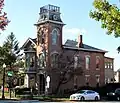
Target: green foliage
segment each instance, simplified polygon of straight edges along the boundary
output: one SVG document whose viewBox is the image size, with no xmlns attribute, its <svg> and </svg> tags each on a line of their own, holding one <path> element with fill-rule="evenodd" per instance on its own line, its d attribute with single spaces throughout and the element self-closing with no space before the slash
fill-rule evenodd
<svg viewBox="0 0 120 103">
<path fill-rule="evenodd" d="M 118 53 L 120 52 L 120 45 L 117 49 Z"/>
<path fill-rule="evenodd" d="M 3 49 L 4 47 L 6 51 L 5 54 L 4 60 L 5 64 L 11 66 L 9 67 L 13 66 L 16 61 L 16 60 L 18 56 L 19 51 L 19 47 L 18 44 L 19 44 L 15 37 L 16 36 L 12 33 L 9 35 L 8 36 L 6 40 L 3 45 Z"/>
<path fill-rule="evenodd" d="M 22 56 L 20 52 L 19 45 L 19 43 L 16 39 L 15 35 L 12 33 L 9 35 L 8 36 L 4 42 L 2 46 L 0 46 L 0 68 L 2 71 L 2 66 L 4 63 L 8 66 L 7 67 L 11 68 L 11 71 L 13 67 L 22 68 L 24 67 L 24 60 L 23 62 L 21 58 Z"/>
<path fill-rule="evenodd" d="M 90 15 L 91 18 L 97 20 L 95 21 L 100 21 L 101 23 L 101 27 L 107 30 L 107 34 L 109 35 L 113 33 L 115 37 L 120 37 L 120 9 L 115 5 L 110 4 L 107 0 L 94 0 L 93 5 L 95 8 L 95 10 L 94 11 L 90 11 L 89 15 Z"/>
</svg>

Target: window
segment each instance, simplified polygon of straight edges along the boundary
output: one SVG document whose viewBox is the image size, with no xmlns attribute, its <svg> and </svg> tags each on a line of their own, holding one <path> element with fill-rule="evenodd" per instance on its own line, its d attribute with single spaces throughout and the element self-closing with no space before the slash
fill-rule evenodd
<svg viewBox="0 0 120 103">
<path fill-rule="evenodd" d="M 40 53 L 42 54 L 39 54 L 39 66 L 43 68 L 44 67 L 46 66 L 45 56 L 44 53 Z"/>
<path fill-rule="evenodd" d="M 74 68 L 77 68 L 80 64 L 80 56 L 75 56 L 74 59 Z"/>
<path fill-rule="evenodd" d="M 74 85 L 77 85 L 77 76 L 75 74 L 74 79 Z"/>
<path fill-rule="evenodd" d="M 89 79 L 90 75 L 85 75 L 85 80 L 87 87 L 89 84 Z"/>
<path fill-rule="evenodd" d="M 55 28 L 52 32 L 52 43 L 54 46 L 57 42 L 57 38 L 58 32 Z"/>
<path fill-rule="evenodd" d="M 100 68 L 100 57 L 98 56 L 96 56 L 96 67 L 97 69 Z"/>
<path fill-rule="evenodd" d="M 27 53 L 26 56 L 26 67 L 28 68 L 30 65 L 30 54 Z"/>
<path fill-rule="evenodd" d="M 105 63 L 105 68 L 107 68 L 107 63 Z"/>
<path fill-rule="evenodd" d="M 96 92 L 90 90 L 86 92 L 88 93 L 86 94 L 92 94 Z"/>
<path fill-rule="evenodd" d="M 77 68 L 78 62 L 78 57 L 76 55 L 74 58 L 74 68 Z"/>
<path fill-rule="evenodd" d="M 59 54 L 55 53 L 51 55 L 51 66 L 54 67 L 58 67 L 58 58 Z"/>
<path fill-rule="evenodd" d="M 113 64 L 111 62 L 110 65 L 111 67 L 109 68 L 113 69 Z"/>
<path fill-rule="evenodd" d="M 86 61 L 85 59 L 86 63 L 86 69 L 89 69 L 90 67 L 90 56 L 86 56 Z"/>
<path fill-rule="evenodd" d="M 32 56 L 30 59 L 30 67 L 34 67 L 35 57 L 36 56 Z"/>
<path fill-rule="evenodd" d="M 96 75 L 96 82 L 99 83 L 100 79 L 100 75 Z"/>
<path fill-rule="evenodd" d="M 109 62 L 108 64 L 108 68 L 110 68 Z"/>
</svg>

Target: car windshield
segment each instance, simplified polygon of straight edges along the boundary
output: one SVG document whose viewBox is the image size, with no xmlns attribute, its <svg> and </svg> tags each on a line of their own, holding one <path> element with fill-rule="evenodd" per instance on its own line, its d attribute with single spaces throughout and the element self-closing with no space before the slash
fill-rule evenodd
<svg viewBox="0 0 120 103">
<path fill-rule="evenodd" d="M 76 93 L 81 93 L 81 94 L 85 92 L 84 90 L 81 90 Z"/>
</svg>

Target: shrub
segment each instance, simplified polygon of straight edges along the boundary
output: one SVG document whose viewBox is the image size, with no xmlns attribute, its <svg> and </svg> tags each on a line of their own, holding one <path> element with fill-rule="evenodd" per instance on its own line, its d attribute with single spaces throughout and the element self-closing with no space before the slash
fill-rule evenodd
<svg viewBox="0 0 120 103">
<path fill-rule="evenodd" d="M 17 95 L 21 95 L 25 93 L 25 91 L 31 91 L 31 89 L 29 88 L 15 88 L 15 94 Z"/>
</svg>

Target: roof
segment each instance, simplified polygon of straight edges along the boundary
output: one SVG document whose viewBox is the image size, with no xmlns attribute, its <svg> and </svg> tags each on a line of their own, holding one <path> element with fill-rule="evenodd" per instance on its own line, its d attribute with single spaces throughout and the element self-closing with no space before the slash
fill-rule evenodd
<svg viewBox="0 0 120 103">
<path fill-rule="evenodd" d="M 114 58 L 108 57 L 105 56 L 105 58 L 114 60 Z"/>
<path fill-rule="evenodd" d="M 120 68 L 116 71 L 119 72 L 120 72 Z"/>
<path fill-rule="evenodd" d="M 37 39 L 36 38 L 32 39 L 33 38 L 28 38 L 21 48 L 24 48 L 28 43 L 29 42 L 30 42 L 35 45 L 36 45 L 37 41 Z"/>
<path fill-rule="evenodd" d="M 30 38 L 36 45 L 37 41 L 37 38 L 33 38 L 35 39 Z"/>
<path fill-rule="evenodd" d="M 80 50 L 89 51 L 101 52 L 106 53 L 107 51 L 93 47 L 85 44 L 83 44 L 83 47 L 79 47 L 77 46 L 78 42 L 76 41 L 70 40 L 68 39 L 63 46 L 63 48 L 74 49 Z"/>
</svg>

